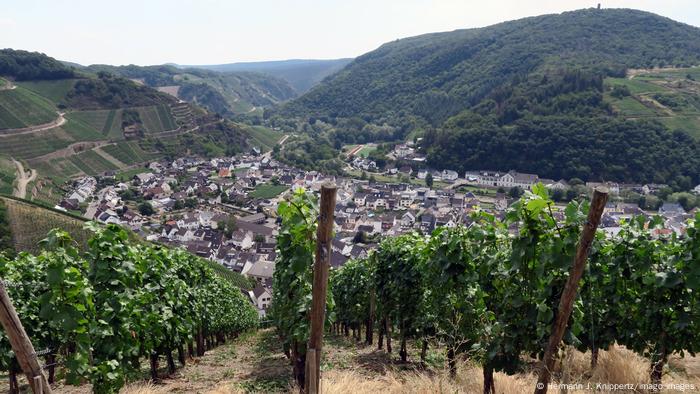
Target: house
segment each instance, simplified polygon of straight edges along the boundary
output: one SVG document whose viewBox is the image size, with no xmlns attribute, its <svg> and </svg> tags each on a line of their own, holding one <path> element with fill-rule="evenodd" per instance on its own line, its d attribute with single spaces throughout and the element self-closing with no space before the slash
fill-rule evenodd
<svg viewBox="0 0 700 394">
<path fill-rule="evenodd" d="M 265 317 L 267 308 L 270 306 L 272 299 L 272 295 L 268 289 L 259 283 L 254 289 L 248 292 L 251 299 L 257 308 L 258 309 L 259 317 Z"/>
<path fill-rule="evenodd" d="M 459 176 L 457 172 L 453 170 L 443 170 L 441 177 L 444 180 L 448 182 L 453 182 L 457 180 Z"/>
<path fill-rule="evenodd" d="M 248 270 L 243 272 L 244 275 L 254 278 L 258 283 L 263 283 L 268 280 L 271 279 L 275 269 L 275 261 L 268 261 L 263 259 L 259 259 L 254 263 L 252 265 Z"/>
<path fill-rule="evenodd" d="M 700 195 L 700 184 L 699 184 L 693 189 L 692 190 L 693 192 L 699 195 Z"/>
<path fill-rule="evenodd" d="M 659 209 L 659 214 L 666 216 L 668 216 L 681 215 L 686 213 L 682 206 L 680 204 L 676 203 L 665 202 Z"/>
</svg>

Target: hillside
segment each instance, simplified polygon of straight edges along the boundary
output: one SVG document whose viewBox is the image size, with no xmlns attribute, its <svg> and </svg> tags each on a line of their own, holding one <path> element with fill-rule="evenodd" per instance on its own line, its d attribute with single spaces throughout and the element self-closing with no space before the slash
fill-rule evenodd
<svg viewBox="0 0 700 394">
<path fill-rule="evenodd" d="M 252 72 L 219 72 L 207 70 L 190 68 L 182 70 L 170 65 L 154 66 L 123 66 L 91 65 L 80 70 L 93 73 L 108 72 L 126 78 L 132 79 L 176 96 L 181 99 L 198 105 L 225 116 L 254 112 L 257 108 L 276 104 L 297 96 L 295 90 L 285 80 L 269 75 Z"/>
<path fill-rule="evenodd" d="M 277 61 L 249 62 L 244 62 L 214 65 L 182 66 L 176 66 L 182 68 L 197 68 L 223 72 L 251 72 L 267 74 L 287 81 L 295 90 L 301 94 L 305 93 L 319 83 L 325 78 L 337 72 L 350 63 L 353 59 L 345 58 L 344 59 L 322 60 L 306 60 L 300 59 Z"/>
<path fill-rule="evenodd" d="M 255 136 L 239 125 L 194 105 L 181 102 L 172 96 L 128 79 L 102 71 L 92 73 L 68 67 L 43 54 L 11 50 L 1 50 L 0 58 L 0 158 L 6 161 L 10 158 L 21 160 L 25 168 L 38 171 L 38 178 L 28 184 L 26 198 L 39 200 L 52 205 L 59 201 L 63 194 L 63 182 L 73 177 L 125 171 L 156 159 L 189 153 L 210 156 L 237 152 L 245 148 L 248 140 L 254 142 Z M 3 168 L 0 184 L 0 190 L 12 191 L 13 176 L 10 169 Z"/>
<path fill-rule="evenodd" d="M 700 29 L 646 12 L 622 9 L 601 10 L 589 9 L 554 15 L 546 15 L 507 22 L 483 28 L 431 34 L 397 40 L 361 56 L 308 93 L 284 106 L 279 113 L 283 117 L 300 117 L 332 125 L 329 137 L 341 143 L 359 143 L 378 139 L 397 140 L 428 133 L 425 146 L 430 165 L 443 169 L 448 164 L 454 170 L 488 169 L 531 171 L 550 178 L 569 177 L 626 181 L 658 181 L 679 169 L 697 182 L 700 162 L 683 159 L 672 165 L 674 171 L 664 171 L 649 151 L 658 148 L 648 143 L 632 142 L 630 149 L 644 152 L 641 156 L 614 153 L 610 147 L 615 141 L 589 137 L 586 144 L 567 142 L 576 135 L 562 131 L 560 137 L 553 138 L 550 131 L 577 118 L 585 123 L 609 130 L 619 139 L 629 139 L 629 134 L 614 131 L 619 127 L 657 134 L 658 124 L 635 121 L 617 123 L 615 105 L 606 99 L 604 78 L 624 78 L 627 70 L 660 66 L 687 67 L 700 64 Z M 660 133 L 658 150 L 669 151 L 681 144 L 691 157 L 699 156 L 697 142 Z M 536 150 L 548 157 L 543 165 L 529 164 L 531 157 L 517 154 L 524 148 Z M 563 169 L 559 157 L 567 157 L 570 151 L 583 158 L 581 163 L 570 163 Z M 643 173 L 632 161 L 640 161 L 653 167 Z M 484 155 L 476 158 L 466 145 L 472 145 Z M 590 161 L 589 156 L 601 150 L 607 153 Z M 560 153 L 548 151 L 550 146 L 560 147 Z M 501 141 L 507 141 L 509 146 L 500 148 Z"/>
</svg>

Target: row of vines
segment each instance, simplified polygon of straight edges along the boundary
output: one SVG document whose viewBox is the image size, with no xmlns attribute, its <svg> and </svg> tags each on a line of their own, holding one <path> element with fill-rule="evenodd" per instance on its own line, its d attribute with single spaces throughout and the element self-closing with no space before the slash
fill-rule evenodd
<svg viewBox="0 0 700 394">
<path fill-rule="evenodd" d="M 42 243 L 42 251 L 38 256 L 20 252 L 14 259 L 0 257 L 0 274 L 24 327 L 38 354 L 45 358 L 50 383 L 59 378 L 70 384 L 80 384 L 89 380 L 95 393 L 115 393 L 131 378 L 141 378 L 141 360 L 147 358 L 150 362 L 151 377 L 157 380 L 159 357 L 166 356 L 168 373 L 175 371 L 174 351 L 183 366 L 188 355 L 203 355 L 206 350 L 257 325 L 258 313 L 237 287 L 219 276 L 202 260 L 184 251 L 131 242 L 126 231 L 117 225 L 99 226 L 91 222 L 87 226 L 95 234 L 89 239 L 86 253 L 81 253 L 67 232 L 53 229 Z M 9 371 L 11 390 L 17 391 L 18 365 L 5 334 L 0 337 L 0 370 Z"/>
<path fill-rule="evenodd" d="M 541 358 L 550 335 L 558 304 L 575 254 L 580 232 L 589 208 L 587 202 L 572 202 L 562 211 L 557 210 L 543 186 L 536 186 L 508 209 L 504 221 L 484 212 L 475 212 L 469 225 L 438 229 L 430 235 L 408 234 L 383 240 L 369 258 L 350 261 L 330 274 L 331 301 L 328 306 L 332 330 L 351 332 L 359 339 L 364 330 L 366 343 L 373 343 L 374 332 L 378 331 L 378 347 L 392 353 L 392 338 L 399 341 L 399 356 L 404 362 L 408 359 L 407 340 L 420 341 L 424 358 L 429 345 L 446 348 L 449 372 L 454 376 L 459 357 L 465 357 L 483 365 L 484 393 L 495 393 L 493 372 L 515 373 L 522 369 L 523 355 Z M 688 222 L 687 233 L 682 236 L 656 231 L 663 224 L 661 219 L 640 217 L 630 220 L 612 237 L 598 230 L 564 340 L 566 344 L 592 352 L 591 363 L 595 367 L 598 351 L 617 343 L 650 358 L 651 382 L 659 383 L 668 357 L 675 353 L 700 351 L 700 214 Z M 308 335 L 307 315 L 310 302 L 315 203 L 311 197 L 298 192 L 291 202 L 279 208 L 284 226 L 277 243 L 280 250 L 275 274 L 273 310 L 279 332 L 295 361 L 300 362 Z"/>
</svg>

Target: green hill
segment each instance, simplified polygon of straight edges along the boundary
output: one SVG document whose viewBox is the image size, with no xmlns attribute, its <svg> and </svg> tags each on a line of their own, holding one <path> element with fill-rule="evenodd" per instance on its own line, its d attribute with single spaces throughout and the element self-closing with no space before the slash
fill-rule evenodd
<svg viewBox="0 0 700 394">
<path fill-rule="evenodd" d="M 44 98 L 21 86 L 18 86 L 13 89 L 6 89 L 0 90 L 0 133 L 5 129 L 24 128 L 30 126 L 44 124 L 54 121 L 58 116 L 56 108 L 52 102 Z"/>
<path fill-rule="evenodd" d="M 259 107 L 268 106 L 285 101 L 297 96 L 295 90 L 284 80 L 274 76 L 251 72 L 219 72 L 208 70 L 187 68 L 181 69 L 169 65 L 155 66 L 139 66 L 131 65 L 125 66 L 91 65 L 80 70 L 93 73 L 108 72 L 126 78 L 137 80 L 151 87 L 158 88 L 171 92 L 176 92 L 179 98 L 198 105 L 225 116 L 230 116 L 252 112 Z"/>
<path fill-rule="evenodd" d="M 572 178 L 668 183 L 678 176 L 691 177 L 677 183 L 700 182 L 700 148 L 696 141 L 671 133 L 661 124 L 633 119 L 620 121 L 613 102 L 607 99 L 606 78 L 624 78 L 628 69 L 672 66 L 687 67 L 700 64 L 700 29 L 646 12 L 624 9 L 586 10 L 527 18 L 482 28 L 430 34 L 397 40 L 359 57 L 342 70 L 303 96 L 287 104 L 278 112 L 279 118 L 297 117 L 311 124 L 313 132 L 325 134 L 334 146 L 378 140 L 399 140 L 423 134 L 429 165 L 457 170 L 490 169 L 507 170 L 513 168 L 551 178 Z M 679 120 L 665 120 L 664 124 L 671 126 Z M 572 124 L 582 125 L 562 130 Z"/>
<path fill-rule="evenodd" d="M 249 62 L 244 62 L 215 65 L 185 66 L 177 66 L 183 68 L 197 68 L 223 72 L 251 72 L 267 74 L 287 81 L 298 93 L 305 93 L 319 83 L 325 78 L 340 70 L 353 60 L 345 57 L 344 59 L 321 60 L 305 59 L 297 59 L 277 61 Z"/>
<path fill-rule="evenodd" d="M 29 191 L 32 197 L 53 205 L 62 197 L 61 186 L 69 178 L 84 175 L 99 175 L 109 171 L 119 171 L 153 160 L 190 154 L 206 156 L 233 154 L 247 147 L 247 141 L 255 139 L 250 130 L 194 105 L 182 103 L 172 96 L 126 78 L 101 70 L 93 72 L 71 68 L 43 54 L 3 49 L 0 54 L 0 157 L 21 159 L 27 168 L 38 170 L 39 178 Z M 3 172 L 0 189 L 11 192 L 12 174 Z M 26 126 L 44 125 L 55 120 L 56 124 L 28 130 Z"/>
</svg>

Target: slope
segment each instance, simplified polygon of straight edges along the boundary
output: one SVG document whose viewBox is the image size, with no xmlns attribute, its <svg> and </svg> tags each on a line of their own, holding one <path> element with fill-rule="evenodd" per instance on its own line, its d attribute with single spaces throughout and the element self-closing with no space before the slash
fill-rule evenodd
<svg viewBox="0 0 700 394">
<path fill-rule="evenodd" d="M 202 106 L 212 111 L 227 116 L 252 112 L 258 107 L 269 106 L 296 97 L 297 93 L 285 80 L 268 75 L 251 72 L 229 72 L 223 73 L 207 70 L 187 68 L 182 70 L 168 65 L 156 66 L 139 66 L 131 65 L 125 66 L 91 65 L 81 70 L 96 73 L 105 72 L 138 81 L 149 86 L 154 87 L 175 95 L 179 98 Z"/>
<path fill-rule="evenodd" d="M 101 175 L 106 172 L 124 170 L 142 163 L 165 157 L 174 157 L 184 154 L 197 154 L 205 156 L 232 154 L 246 147 L 249 136 L 244 128 L 196 106 L 181 102 L 172 96 L 135 82 L 103 71 L 95 73 L 74 70 L 43 54 L 3 49 L 0 53 L 0 87 L 0 156 L 21 160 L 26 169 L 39 170 L 39 179 L 28 187 L 28 198 L 35 198 L 53 206 L 62 196 L 62 184 L 70 178 L 85 175 Z M 8 188 L 11 181 L 3 178 L 3 188 Z"/>
<path fill-rule="evenodd" d="M 431 34 L 397 40 L 359 57 L 316 89 L 291 103 L 288 107 L 315 115 L 387 117 L 387 112 L 398 112 L 402 109 L 422 117 L 438 105 L 451 107 L 437 121 L 443 120 L 468 106 L 475 105 L 495 89 L 520 76 L 548 68 L 567 67 L 594 69 L 609 74 L 624 75 L 624 69 L 668 65 L 693 65 L 700 62 L 700 29 L 646 12 L 621 9 L 602 10 L 589 9 L 554 15 L 546 15 L 507 22 L 483 28 Z"/>
<path fill-rule="evenodd" d="M 277 61 L 249 62 L 244 62 L 214 65 L 184 66 L 177 66 L 187 68 L 198 68 L 222 72 L 250 72 L 263 73 L 283 79 L 290 83 L 293 88 L 298 92 L 303 94 L 322 81 L 326 77 L 335 73 L 340 70 L 353 60 L 349 58 L 342 59 L 322 60 L 296 59 Z"/>
<path fill-rule="evenodd" d="M 507 22 L 483 28 L 430 34 L 393 41 L 361 57 L 305 95 L 283 106 L 271 119 L 297 118 L 297 130 L 311 130 L 310 134 L 327 136 L 332 146 L 380 140 L 399 140 L 423 135 L 422 147 L 430 166 L 460 171 L 486 169 L 531 172 L 547 178 L 666 183 L 679 190 L 700 182 L 700 143 L 679 133 L 671 133 L 664 124 L 674 127 L 671 121 L 658 122 L 619 116 L 614 104 L 607 100 L 606 78 L 625 78 L 628 69 L 659 67 L 689 67 L 700 63 L 700 29 L 646 12 L 624 9 L 587 9 L 554 15 L 546 15 Z"/>
</svg>

